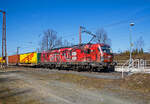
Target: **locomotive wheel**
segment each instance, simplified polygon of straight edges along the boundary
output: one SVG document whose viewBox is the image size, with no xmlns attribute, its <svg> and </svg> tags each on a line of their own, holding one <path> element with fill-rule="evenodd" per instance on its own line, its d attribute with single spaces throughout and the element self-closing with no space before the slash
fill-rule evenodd
<svg viewBox="0 0 150 104">
<path fill-rule="evenodd" d="M 57 70 L 62 70 L 62 66 L 61 66 L 57 68 L 59 69 Z"/>
<path fill-rule="evenodd" d="M 98 69 L 98 72 L 109 72 L 109 68 L 107 67 L 105 67 L 101 69 Z"/>
<path fill-rule="evenodd" d="M 104 72 L 109 72 L 110 70 L 110 68 L 106 67 L 104 68 Z"/>
<path fill-rule="evenodd" d="M 77 71 L 80 72 L 81 72 L 81 68 L 78 68 Z"/>
<path fill-rule="evenodd" d="M 71 70 L 75 71 L 78 71 L 79 67 L 80 66 L 75 65 L 71 67 L 74 68 Z"/>
<path fill-rule="evenodd" d="M 51 64 L 51 69 L 55 69 L 56 68 L 54 64 Z"/>
<path fill-rule="evenodd" d="M 85 69 L 89 71 L 87 72 L 92 72 L 93 70 L 94 69 L 90 66 L 86 66 Z"/>
<path fill-rule="evenodd" d="M 81 71 L 81 67 L 77 66 L 75 69 L 75 71 L 81 72 L 79 71 Z"/>
<path fill-rule="evenodd" d="M 112 66 L 108 69 L 112 72 L 114 72 L 115 71 L 115 67 L 113 66 Z"/>
<path fill-rule="evenodd" d="M 94 72 L 97 72 L 97 69 L 96 68 L 92 68 L 93 73 Z"/>
</svg>

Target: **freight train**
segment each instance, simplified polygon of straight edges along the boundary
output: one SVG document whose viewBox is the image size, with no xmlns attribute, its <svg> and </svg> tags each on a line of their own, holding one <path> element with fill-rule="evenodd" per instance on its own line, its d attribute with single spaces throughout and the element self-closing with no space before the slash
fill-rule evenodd
<svg viewBox="0 0 150 104">
<path fill-rule="evenodd" d="M 16 55 L 8 56 L 8 61 L 9 65 L 33 65 L 37 67 L 44 67 L 52 69 L 64 69 L 68 70 L 85 71 L 83 70 L 90 71 L 102 71 L 100 70 L 107 71 L 114 71 L 115 64 L 113 61 L 113 54 L 111 49 L 109 45 L 103 44 L 83 44 L 79 45 L 75 45 L 71 47 L 66 47 L 56 48 L 48 51 L 44 51 L 40 53 L 34 52 Z"/>
</svg>

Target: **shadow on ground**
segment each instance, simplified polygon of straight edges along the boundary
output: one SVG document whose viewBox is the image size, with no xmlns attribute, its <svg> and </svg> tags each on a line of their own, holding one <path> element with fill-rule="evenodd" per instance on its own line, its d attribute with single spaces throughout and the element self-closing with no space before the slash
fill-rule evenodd
<svg viewBox="0 0 150 104">
<path fill-rule="evenodd" d="M 0 78 L 0 83 L 3 84 L 1 83 L 6 83 L 19 80 L 20 79 L 12 78 L 14 79 L 10 78 Z"/>
<path fill-rule="evenodd" d="M 0 75 L 6 75 L 14 73 L 18 73 L 23 72 L 18 70 L 16 71 L 8 71 L 4 72 L 6 71 L 0 72 Z"/>
<path fill-rule="evenodd" d="M 11 97 L 18 96 L 24 94 L 29 93 L 33 90 L 31 89 L 27 89 L 19 91 L 12 91 L 17 89 L 10 89 L 12 90 L 6 89 L 2 90 L 0 92 L 0 99 L 3 100 Z"/>
</svg>

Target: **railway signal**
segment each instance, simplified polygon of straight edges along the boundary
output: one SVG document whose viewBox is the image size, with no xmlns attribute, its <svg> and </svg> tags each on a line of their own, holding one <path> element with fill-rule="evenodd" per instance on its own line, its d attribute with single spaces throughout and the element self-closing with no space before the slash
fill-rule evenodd
<svg viewBox="0 0 150 104">
<path fill-rule="evenodd" d="M 21 47 L 17 47 L 17 65 L 19 65 L 19 48 Z"/>
</svg>

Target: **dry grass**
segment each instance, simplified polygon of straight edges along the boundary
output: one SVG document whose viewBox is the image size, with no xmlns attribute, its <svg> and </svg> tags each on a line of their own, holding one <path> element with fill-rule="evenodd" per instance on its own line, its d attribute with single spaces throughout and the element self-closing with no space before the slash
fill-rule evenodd
<svg viewBox="0 0 150 104">
<path fill-rule="evenodd" d="M 149 60 L 150 58 L 150 54 L 138 54 L 134 55 L 133 53 L 132 58 L 135 59 L 140 59 Z M 128 60 L 129 58 L 129 54 L 118 54 L 114 55 L 114 60 Z"/>
<path fill-rule="evenodd" d="M 17 97 L 16 96 L 13 96 L 13 97 L 9 97 L 9 95 L 12 93 L 10 89 L 6 87 L 0 87 L 1 90 L 1 93 L 0 93 L 0 104 L 20 104 L 18 103 L 18 99 L 20 99 Z M 8 97 L 7 97 L 8 96 Z"/>
<path fill-rule="evenodd" d="M 7 85 L 0 85 L 0 104 L 44 104 L 35 99 L 31 100 L 23 101 L 22 103 L 22 99 L 25 99 L 26 96 L 25 93 L 20 94 L 22 93 L 20 92 L 15 92 L 15 89 L 20 89 L 26 87 L 22 85 L 21 86 L 19 81 L 19 83 L 17 82 L 15 83 L 18 83 L 18 87 L 17 85 L 16 88 L 11 88 L 11 90 L 8 86 L 7 88 Z M 10 84 L 12 84 L 11 82 Z"/>
<path fill-rule="evenodd" d="M 107 87 L 108 86 L 114 85 L 113 84 L 115 81 L 116 83 L 115 87 L 120 81 L 121 80 L 118 80 L 104 79 L 92 78 L 88 77 L 79 75 L 71 74 L 67 73 L 67 74 L 62 73 L 64 74 L 60 73 L 54 73 L 56 74 L 41 75 L 39 76 L 41 79 L 45 77 L 46 78 L 53 80 L 55 80 L 65 82 L 74 83 L 80 86 L 81 87 L 91 88 L 102 89 Z"/>
<path fill-rule="evenodd" d="M 120 79 L 116 80 L 115 78 L 115 80 L 111 79 L 101 79 L 88 77 L 74 74 L 66 73 L 49 73 L 42 75 L 44 74 L 36 73 L 38 75 L 36 75 L 38 79 L 43 80 L 55 80 L 65 82 L 74 83 L 80 86 L 88 88 L 97 88 L 95 89 L 111 88 L 112 86 L 112 89 L 115 87 L 126 89 L 137 91 L 144 93 L 150 93 L 150 74 L 144 74 L 142 73 L 134 74 L 125 78 L 126 79 Z M 8 70 L 13 70 L 17 69 L 18 70 L 23 70 L 27 68 L 11 68 Z M 26 70 L 30 71 L 28 70 L 30 70 L 30 68 Z M 34 69 L 31 68 L 33 71 Z M 116 75 L 118 75 L 117 73 Z"/>
<path fill-rule="evenodd" d="M 138 73 L 139 74 L 134 74 L 130 76 L 129 76 L 122 81 L 121 87 L 127 88 L 133 90 L 139 91 L 145 93 L 150 93 L 150 74 L 146 74 Z"/>
<path fill-rule="evenodd" d="M 66 73 L 50 73 L 44 74 L 36 73 L 36 77 L 40 80 L 42 81 L 54 80 L 62 82 L 66 82 L 73 83 L 79 86 L 84 88 L 95 89 L 101 90 L 106 89 L 108 89 L 116 93 L 121 91 L 122 90 L 129 90 L 141 93 L 148 95 L 150 95 L 150 74 L 144 74 L 142 73 L 134 74 L 125 78 L 126 79 L 120 79 L 116 80 L 110 79 L 104 79 L 92 78 L 84 76 L 74 74 Z M 19 104 L 18 101 L 18 99 L 22 99 L 21 96 L 12 96 L 14 97 L 9 97 L 6 99 L 0 99 L 0 102 L 3 104 Z M 11 90 L 5 86 L 5 87 L 1 85 L 0 88 L 1 90 L 5 90 L 7 94 L 8 93 L 11 93 Z M 29 101 L 24 104 L 37 104 L 39 103 L 33 100 L 34 101 Z M 3 93 L 0 93 L 0 97 L 3 96 L 4 96 Z M 22 83 L 23 85 L 23 82 Z"/>
<path fill-rule="evenodd" d="M 46 79 L 44 78 L 52 79 L 50 80 L 55 80 L 65 82 L 74 83 L 80 86 L 80 87 L 93 88 L 103 90 L 101 89 L 106 89 L 106 88 L 111 90 L 118 91 L 119 91 L 120 87 L 122 89 L 126 89 L 136 91 L 142 93 L 149 93 L 150 95 L 150 74 L 144 74 L 140 73 L 138 74 L 134 74 L 125 78 L 126 79 L 120 79 L 116 80 L 115 78 L 115 80 L 111 79 L 104 79 L 92 78 L 78 75 L 70 74 L 54 73 L 56 74 L 49 74 L 42 76 L 38 76 L 45 79 L 44 80 Z"/>
</svg>

